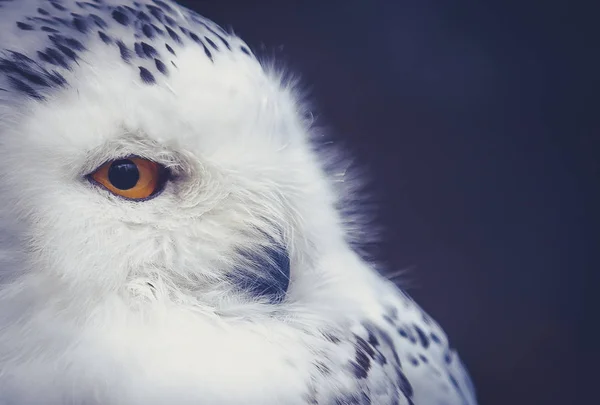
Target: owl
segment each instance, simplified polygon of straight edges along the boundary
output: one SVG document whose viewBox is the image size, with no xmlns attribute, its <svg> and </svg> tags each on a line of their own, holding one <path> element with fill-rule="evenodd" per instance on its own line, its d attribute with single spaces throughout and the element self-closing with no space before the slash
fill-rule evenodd
<svg viewBox="0 0 600 405">
<path fill-rule="evenodd" d="M 268 63 L 261 62 L 241 39 L 200 15 L 169 0 L 0 0 L 0 405 L 287 404 L 476 405 L 475 392 L 467 372 L 442 329 L 409 296 L 379 274 L 353 247 L 365 233 L 347 213 L 356 195 L 349 178 L 335 175 L 336 159 L 319 145 L 319 132 L 295 82 Z"/>
</svg>

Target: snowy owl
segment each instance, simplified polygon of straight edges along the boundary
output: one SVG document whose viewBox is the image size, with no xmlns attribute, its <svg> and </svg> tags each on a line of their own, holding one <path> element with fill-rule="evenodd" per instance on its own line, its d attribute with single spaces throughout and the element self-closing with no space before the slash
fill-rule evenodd
<svg viewBox="0 0 600 405">
<path fill-rule="evenodd" d="M 352 191 L 334 177 L 314 138 L 317 132 L 293 82 L 258 59 L 242 40 L 201 16 L 168 0 L 0 0 L 0 405 L 287 404 L 476 405 L 476 397 L 468 374 L 440 327 L 412 299 L 383 277 L 353 249 L 352 239 L 362 234 L 350 224 L 343 207 L 352 201 Z"/>
</svg>

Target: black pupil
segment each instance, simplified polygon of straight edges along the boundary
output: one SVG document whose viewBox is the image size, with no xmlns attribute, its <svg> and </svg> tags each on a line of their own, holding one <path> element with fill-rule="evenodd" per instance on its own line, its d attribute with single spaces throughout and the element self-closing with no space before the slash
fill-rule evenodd
<svg viewBox="0 0 600 405">
<path fill-rule="evenodd" d="M 123 190 L 127 190 L 133 188 L 137 183 L 140 177 L 138 168 L 131 160 L 125 159 L 119 160 L 112 163 L 108 171 L 108 178 L 112 185 L 118 189 Z"/>
</svg>

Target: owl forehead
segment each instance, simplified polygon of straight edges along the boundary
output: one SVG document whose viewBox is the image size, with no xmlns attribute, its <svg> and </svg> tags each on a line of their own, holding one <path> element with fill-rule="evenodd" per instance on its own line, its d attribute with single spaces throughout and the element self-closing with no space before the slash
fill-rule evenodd
<svg viewBox="0 0 600 405">
<path fill-rule="evenodd" d="M 195 47 L 195 56 L 211 64 L 218 63 L 220 58 L 232 57 L 254 59 L 247 46 L 238 38 L 225 32 L 216 24 L 192 11 L 170 1 L 155 0 L 127 2 L 115 0 L 76 1 L 70 0 L 41 0 L 13 1 L 0 1 L 0 32 L 2 38 L 0 60 L 0 92 L 22 95 L 36 99 L 44 99 L 53 89 L 69 87 L 71 73 L 87 61 L 87 53 L 91 49 L 110 58 L 117 57 L 119 62 L 133 70 L 138 82 L 147 86 L 161 84 L 171 76 L 177 74 L 180 53 Z"/>
<path fill-rule="evenodd" d="M 52 145 L 60 141 L 73 145 L 81 144 L 83 150 L 119 133 L 141 132 L 161 142 L 176 139 L 200 145 L 206 150 L 214 150 L 234 140 L 254 145 L 263 141 L 272 142 L 265 137 L 250 139 L 256 133 L 284 132 L 281 128 L 294 114 L 282 113 L 281 101 L 290 99 L 277 80 L 272 80 L 241 39 L 225 32 L 211 21 L 170 1 L 151 0 L 130 2 L 115 0 L 78 1 L 70 0 L 13 0 L 0 3 L 0 71 L 0 116 L 18 115 L 16 120 L 25 121 L 27 126 L 18 128 L 19 133 L 31 133 L 29 144 L 40 144 L 44 138 Z M 22 100 L 34 103 L 35 109 L 20 109 Z M 21 111 L 33 111 L 24 116 Z M 61 137 L 49 136 L 58 132 Z"/>
</svg>

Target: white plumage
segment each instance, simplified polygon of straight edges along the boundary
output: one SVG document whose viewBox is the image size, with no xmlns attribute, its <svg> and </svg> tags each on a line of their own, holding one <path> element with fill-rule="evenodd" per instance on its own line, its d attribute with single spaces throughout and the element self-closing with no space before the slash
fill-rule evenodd
<svg viewBox="0 0 600 405">
<path fill-rule="evenodd" d="M 380 276 L 350 248 L 347 223 L 339 207 L 353 198 L 325 174 L 324 163 L 311 144 L 311 124 L 293 86 L 274 71 L 262 67 L 241 40 L 202 17 L 169 1 L 75 0 L 0 0 L 0 367 L 0 405 L 103 404 L 358 404 L 475 405 L 475 394 L 467 374 L 441 329 L 407 296 Z M 148 198 L 129 199 L 95 181 L 98 169 L 108 164 L 112 185 L 129 179 L 114 162 L 131 165 L 134 157 L 162 169 L 164 177 Z"/>
</svg>

